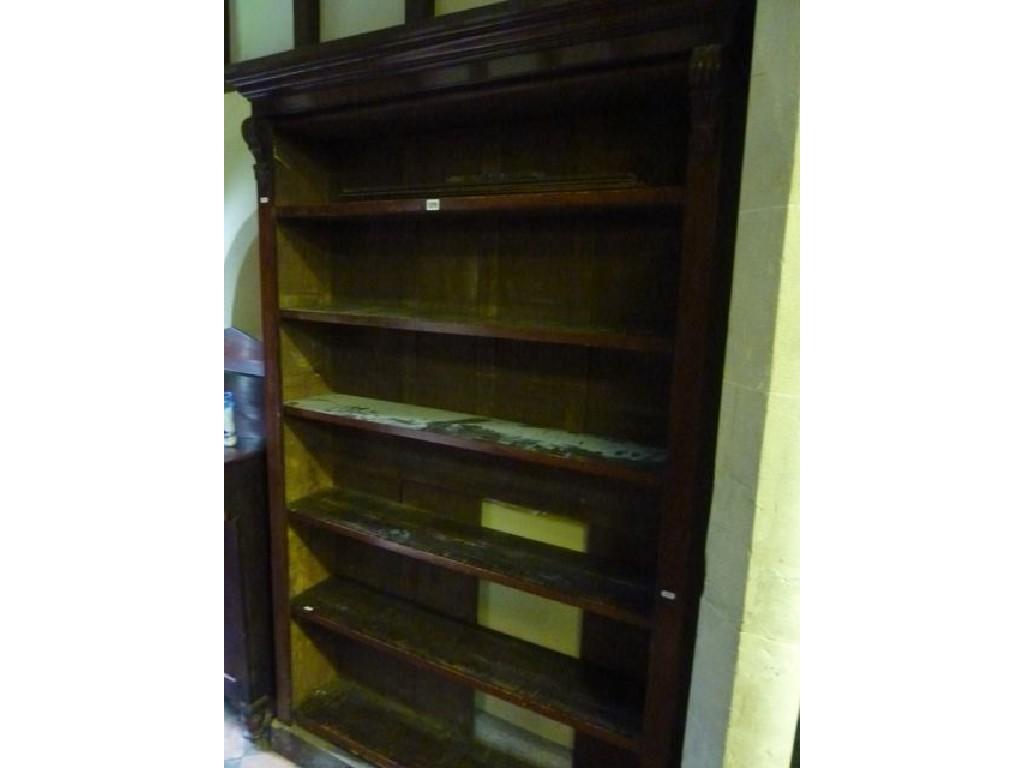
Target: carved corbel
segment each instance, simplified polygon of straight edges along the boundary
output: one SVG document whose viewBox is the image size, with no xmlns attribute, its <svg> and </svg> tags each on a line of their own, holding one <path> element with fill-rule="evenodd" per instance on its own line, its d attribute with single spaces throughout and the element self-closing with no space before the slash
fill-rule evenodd
<svg viewBox="0 0 1024 768">
<path fill-rule="evenodd" d="M 249 117 L 242 122 L 242 135 L 255 160 L 254 168 L 259 198 L 272 198 L 274 169 L 273 154 L 273 137 L 270 123 L 265 119 L 253 117 Z"/>
</svg>

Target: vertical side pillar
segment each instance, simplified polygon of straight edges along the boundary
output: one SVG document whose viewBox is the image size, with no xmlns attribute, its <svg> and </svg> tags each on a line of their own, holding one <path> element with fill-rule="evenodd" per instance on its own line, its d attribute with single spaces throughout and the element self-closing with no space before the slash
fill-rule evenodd
<svg viewBox="0 0 1024 768">
<path fill-rule="evenodd" d="M 243 136 L 255 159 L 254 168 L 258 193 L 259 251 L 261 278 L 261 316 L 265 356 L 266 378 L 265 420 L 267 445 L 267 482 L 270 528 L 272 603 L 274 622 L 274 636 L 277 718 L 289 723 L 291 708 L 287 522 L 284 504 L 283 479 L 281 381 L 279 344 L 278 289 L 276 247 L 276 222 L 273 205 L 274 184 L 273 134 L 269 121 L 251 116 L 242 123 Z"/>
<path fill-rule="evenodd" d="M 710 499 L 710 478 L 721 371 L 714 324 L 721 313 L 721 277 L 723 272 L 717 248 L 721 151 L 721 94 L 722 46 L 708 45 L 693 50 L 689 72 L 690 128 L 687 140 L 686 200 L 681 232 L 681 263 L 670 421 L 669 459 L 659 522 L 658 576 L 654 627 L 652 632 L 641 763 L 644 768 L 666 768 L 678 756 L 684 695 L 688 687 L 699 593 L 703 574 L 703 548 Z"/>
</svg>

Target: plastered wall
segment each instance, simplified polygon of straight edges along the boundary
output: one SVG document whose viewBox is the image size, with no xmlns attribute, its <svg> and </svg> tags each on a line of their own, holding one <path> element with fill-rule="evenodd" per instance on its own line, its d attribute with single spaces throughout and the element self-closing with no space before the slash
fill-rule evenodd
<svg viewBox="0 0 1024 768">
<path fill-rule="evenodd" d="M 404 23 L 405 15 L 405 0 L 374 0 L 370 2 L 363 0 L 320 0 L 320 28 L 322 41 L 359 34 Z"/>
<path fill-rule="evenodd" d="M 285 0 L 229 0 L 231 61 L 240 61 L 289 50 L 294 46 L 293 3 Z"/>
<path fill-rule="evenodd" d="M 260 300 L 257 238 L 258 234 L 256 185 L 252 168 L 253 159 L 241 136 L 241 123 L 250 113 L 249 103 L 237 93 L 227 93 L 224 99 L 224 327 L 235 327 L 261 339 L 259 304 Z"/>
<path fill-rule="evenodd" d="M 789 765 L 799 707 L 799 5 L 797 0 L 760 0 L 757 10 L 738 227 L 711 516 L 707 548 L 707 574 L 701 606 L 682 765 L 686 768 L 782 768 Z"/>
<path fill-rule="evenodd" d="M 467 10 L 478 7 L 493 4 L 501 0 L 435 0 L 435 16 L 445 15 L 445 14 Z"/>
</svg>

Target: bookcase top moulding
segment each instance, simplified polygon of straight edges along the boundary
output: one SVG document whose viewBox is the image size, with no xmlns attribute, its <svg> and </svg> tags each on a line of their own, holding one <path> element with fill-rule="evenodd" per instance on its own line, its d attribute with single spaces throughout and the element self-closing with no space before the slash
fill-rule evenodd
<svg viewBox="0 0 1024 768">
<path fill-rule="evenodd" d="M 225 69 L 225 82 L 252 102 L 254 116 L 291 115 L 495 85 L 662 60 L 706 44 L 722 44 L 739 0 L 665 0 L 654 3 L 638 3 L 633 0 L 512 0 L 470 10 L 232 64 Z"/>
</svg>

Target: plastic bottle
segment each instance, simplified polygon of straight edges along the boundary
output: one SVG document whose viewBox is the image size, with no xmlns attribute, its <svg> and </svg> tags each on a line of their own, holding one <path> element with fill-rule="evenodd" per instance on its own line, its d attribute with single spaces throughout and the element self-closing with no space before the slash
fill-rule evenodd
<svg viewBox="0 0 1024 768">
<path fill-rule="evenodd" d="M 224 392 L 224 447 L 234 447 L 237 443 L 237 439 L 234 415 L 234 400 L 232 392 Z"/>
</svg>

